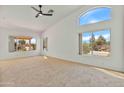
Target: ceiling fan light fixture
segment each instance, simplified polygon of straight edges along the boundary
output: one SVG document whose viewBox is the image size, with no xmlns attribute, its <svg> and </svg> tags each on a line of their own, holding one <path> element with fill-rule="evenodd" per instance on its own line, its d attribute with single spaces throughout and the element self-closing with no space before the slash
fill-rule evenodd
<svg viewBox="0 0 124 93">
<path fill-rule="evenodd" d="M 40 12 L 39 16 L 43 16 Z"/>
</svg>

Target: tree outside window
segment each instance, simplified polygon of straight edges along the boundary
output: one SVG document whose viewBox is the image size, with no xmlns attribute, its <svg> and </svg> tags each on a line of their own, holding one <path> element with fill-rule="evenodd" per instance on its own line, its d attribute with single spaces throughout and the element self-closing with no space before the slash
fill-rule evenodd
<svg viewBox="0 0 124 93">
<path fill-rule="evenodd" d="M 83 52 L 82 50 L 83 54 L 86 54 L 90 55 L 103 56 L 109 56 L 110 54 L 110 30 L 99 30 L 101 31 L 91 32 L 86 32 L 82 33 L 82 44 Z"/>
</svg>

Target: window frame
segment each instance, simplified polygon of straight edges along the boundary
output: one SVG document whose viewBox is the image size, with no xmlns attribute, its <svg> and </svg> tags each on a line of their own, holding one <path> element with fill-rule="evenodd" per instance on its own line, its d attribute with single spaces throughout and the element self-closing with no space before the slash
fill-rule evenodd
<svg viewBox="0 0 124 93">
<path fill-rule="evenodd" d="M 87 31 L 82 32 L 78 33 L 82 35 L 80 36 L 84 35 L 82 34 L 86 32 L 92 33 L 104 30 L 109 30 L 110 32 L 110 50 L 109 54 L 110 52 L 109 56 L 99 56 L 91 54 L 84 54 L 83 51 L 83 46 L 82 48 L 83 42 L 82 44 L 82 39 L 80 39 L 81 38 L 83 37 L 81 37 L 79 37 L 79 49 L 79 55 L 84 56 L 89 56 L 93 57 L 91 56 L 100 57 L 107 57 L 107 58 L 111 56 L 111 51 L 112 53 L 111 49 L 112 51 L 111 46 L 111 39 L 112 41 L 111 36 L 111 28 L 107 28 L 103 29 L 99 29 L 95 30 L 90 31 L 92 30 L 88 31 Z M 80 51 L 81 49 L 82 51 Z M 80 42 L 80 40 L 81 40 L 81 41 Z"/>
</svg>

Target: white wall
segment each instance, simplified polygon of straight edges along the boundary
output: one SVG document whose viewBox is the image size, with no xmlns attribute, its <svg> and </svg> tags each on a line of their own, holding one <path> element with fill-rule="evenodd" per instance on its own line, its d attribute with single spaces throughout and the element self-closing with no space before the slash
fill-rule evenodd
<svg viewBox="0 0 124 93">
<path fill-rule="evenodd" d="M 78 62 L 80 63 L 93 65 L 97 66 L 111 69 L 120 71 L 124 71 L 124 35 L 123 29 L 124 25 L 123 22 L 124 14 L 123 16 L 124 11 L 123 6 L 109 6 L 112 7 L 112 20 L 108 22 L 102 22 L 97 24 L 93 24 L 93 26 L 88 25 L 83 27 L 79 27 L 77 20 L 78 20 L 79 15 L 89 9 L 91 9 L 97 6 L 85 6 L 81 9 L 70 15 L 65 18 L 46 31 L 42 34 L 42 37 L 48 37 L 48 51 L 42 54 L 46 54 L 49 56 L 55 57 L 67 60 Z M 105 29 L 103 28 L 110 28 L 111 30 L 111 55 L 110 57 L 106 57 L 88 56 L 78 55 L 79 51 L 78 37 L 78 33 L 86 31 L 93 31 L 101 29 Z"/>
<path fill-rule="evenodd" d="M 30 30 L 23 28 L 18 28 L 14 27 L 16 28 L 12 27 L 14 28 L 9 27 L 7 28 L 8 27 L 3 28 L 5 27 L 0 27 L 0 60 L 3 59 L 8 59 L 12 58 L 25 57 L 31 56 L 40 55 L 41 52 L 40 47 L 40 37 L 38 33 L 33 32 Z M 23 52 L 25 51 L 19 52 L 11 52 L 10 54 L 9 49 L 9 36 L 31 36 L 37 39 L 37 49 L 33 51 L 29 51 Z"/>
</svg>

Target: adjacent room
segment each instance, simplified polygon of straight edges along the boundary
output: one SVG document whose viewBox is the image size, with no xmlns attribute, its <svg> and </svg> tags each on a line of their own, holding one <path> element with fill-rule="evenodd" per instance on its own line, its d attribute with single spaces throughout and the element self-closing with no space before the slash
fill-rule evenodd
<svg viewBox="0 0 124 93">
<path fill-rule="evenodd" d="M 124 6 L 118 5 L 119 6 L 109 5 L 62 5 L 0 5 L 0 86 L 3 87 L 57 87 L 113 87 L 124 87 L 124 26 Z"/>
</svg>

